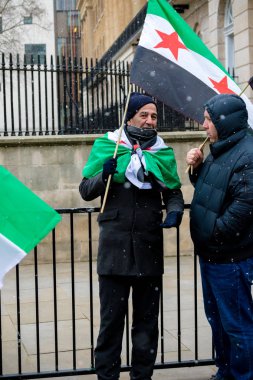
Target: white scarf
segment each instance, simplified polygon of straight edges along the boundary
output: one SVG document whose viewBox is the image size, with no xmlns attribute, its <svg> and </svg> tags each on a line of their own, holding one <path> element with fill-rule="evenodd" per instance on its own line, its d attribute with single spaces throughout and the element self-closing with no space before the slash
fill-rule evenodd
<svg viewBox="0 0 253 380">
<path fill-rule="evenodd" d="M 145 175 L 148 175 L 148 172 L 146 172 L 146 164 L 145 157 L 143 154 L 142 149 L 138 146 L 133 152 L 125 173 L 126 178 L 134 185 L 140 189 L 151 189 L 153 185 L 149 182 L 145 182 Z M 149 152 L 155 153 L 162 148 L 165 148 L 166 146 L 163 140 L 157 135 L 157 141 L 153 146 L 148 148 Z M 121 139 L 119 144 L 123 145 L 128 148 L 132 150 L 133 147 L 123 129 Z M 112 132 L 108 132 L 108 138 L 116 142 L 118 141 L 119 130 Z"/>
</svg>

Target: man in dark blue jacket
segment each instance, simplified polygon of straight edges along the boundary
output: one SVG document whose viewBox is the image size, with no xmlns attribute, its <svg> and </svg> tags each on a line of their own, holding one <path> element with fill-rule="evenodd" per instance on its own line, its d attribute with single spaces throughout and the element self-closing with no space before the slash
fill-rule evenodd
<svg viewBox="0 0 253 380">
<path fill-rule="evenodd" d="M 193 171 L 190 175 L 190 179 L 195 188 L 190 214 L 190 222 L 191 236 L 194 244 L 195 252 L 199 257 L 202 282 L 205 311 L 212 330 L 216 354 L 216 363 L 218 370 L 212 380 L 248 380 L 253 379 L 253 303 L 251 289 L 253 281 L 253 136 L 248 127 L 248 115 L 245 103 L 238 95 L 221 94 L 213 97 L 205 104 L 204 121 L 203 127 L 206 131 L 210 141 L 210 153 L 204 161 L 203 151 L 197 148 L 192 149 L 187 153 L 186 163 L 193 166 Z"/>
</svg>

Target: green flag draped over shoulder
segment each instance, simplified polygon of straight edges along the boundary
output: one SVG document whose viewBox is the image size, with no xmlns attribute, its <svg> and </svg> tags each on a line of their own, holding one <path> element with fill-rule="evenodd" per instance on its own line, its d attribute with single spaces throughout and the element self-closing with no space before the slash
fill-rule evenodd
<svg viewBox="0 0 253 380">
<path fill-rule="evenodd" d="M 6 169 L 0 165 L 0 200 L 1 204 L 0 221 L 0 289 L 2 286 L 2 281 L 5 274 L 25 257 L 56 225 L 61 220 L 61 216 L 51 207 L 41 199 Z"/>
<path fill-rule="evenodd" d="M 175 159 L 173 149 L 165 145 L 162 139 L 158 135 L 157 141 L 152 147 L 142 151 L 144 159 L 145 171 L 150 172 L 167 187 L 171 189 L 180 188 L 181 186 L 177 172 L 177 168 Z M 107 133 L 102 137 L 96 139 L 93 146 L 87 162 L 83 170 L 83 177 L 88 178 L 93 177 L 102 172 L 104 162 L 109 158 L 113 157 L 118 136 L 119 130 Z M 114 182 L 123 183 L 125 182 L 125 174 L 132 157 L 132 146 L 123 130 L 121 139 L 118 147 L 117 156 L 117 171 L 119 172 L 114 174 L 113 179 Z"/>
<path fill-rule="evenodd" d="M 94 177 L 102 171 L 104 162 L 108 159 L 113 157 L 115 149 L 115 142 L 108 138 L 108 132 L 104 136 L 96 139 L 93 146 L 87 162 L 83 170 L 83 177 L 88 178 Z M 117 163 L 117 168 L 118 172 L 112 177 L 115 182 L 123 183 L 125 179 L 125 172 L 131 156 L 131 150 L 123 145 L 119 145 L 117 155 L 118 158 Z"/>
</svg>

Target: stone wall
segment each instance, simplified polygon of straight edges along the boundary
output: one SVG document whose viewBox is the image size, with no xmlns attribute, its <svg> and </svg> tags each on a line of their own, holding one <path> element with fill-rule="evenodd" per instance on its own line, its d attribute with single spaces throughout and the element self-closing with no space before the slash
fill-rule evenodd
<svg viewBox="0 0 253 380">
<path fill-rule="evenodd" d="M 0 160 L 1 164 L 51 206 L 58 209 L 65 208 L 92 207 L 100 206 L 100 199 L 90 202 L 84 202 L 79 195 L 78 187 L 82 177 L 82 169 L 87 159 L 94 140 L 99 135 L 78 135 L 76 136 L 61 136 L 21 137 L 17 138 L 11 137 L 5 138 L 1 137 L 0 144 Z M 205 137 L 205 132 L 165 132 L 160 134 L 168 145 L 173 146 L 178 166 L 178 170 L 181 180 L 185 203 L 190 203 L 192 197 L 193 189 L 185 172 L 186 167 L 185 160 L 186 152 L 192 147 L 199 146 Z M 74 215 L 74 249 L 76 261 L 88 258 L 87 214 L 80 215 Z M 63 221 L 56 227 L 57 259 L 61 261 L 69 261 L 71 245 L 70 240 L 70 221 L 68 215 L 63 215 Z M 189 233 L 188 222 L 188 211 L 186 211 L 180 233 L 181 249 L 181 254 L 192 254 L 192 246 Z M 39 260 L 45 262 L 52 261 L 51 234 L 39 244 Z M 165 241 L 165 255 L 176 255 L 175 229 L 164 231 Z M 94 212 L 92 216 L 93 238 L 93 250 L 94 258 L 96 257 L 98 234 L 96 220 L 97 216 Z M 28 255 L 24 262 L 29 264 L 33 259 L 33 255 Z"/>
</svg>

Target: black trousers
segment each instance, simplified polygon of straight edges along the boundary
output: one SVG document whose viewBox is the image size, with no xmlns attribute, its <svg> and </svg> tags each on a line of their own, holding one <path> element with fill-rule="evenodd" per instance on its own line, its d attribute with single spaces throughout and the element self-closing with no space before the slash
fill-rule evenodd
<svg viewBox="0 0 253 380">
<path fill-rule="evenodd" d="M 107 276 L 99 276 L 100 314 L 100 329 L 95 352 L 95 364 L 97 376 L 99 380 L 118 380 L 120 373 L 122 342 L 126 315 L 130 290 L 132 287 L 132 302 L 133 308 L 131 338 L 132 336 L 132 352 L 130 378 L 133 380 L 150 380 L 153 372 L 153 369 L 157 354 L 158 338 L 158 325 L 159 305 L 161 290 L 162 276 L 149 277 Z"/>
</svg>

